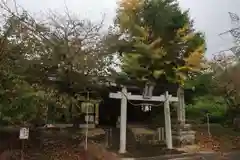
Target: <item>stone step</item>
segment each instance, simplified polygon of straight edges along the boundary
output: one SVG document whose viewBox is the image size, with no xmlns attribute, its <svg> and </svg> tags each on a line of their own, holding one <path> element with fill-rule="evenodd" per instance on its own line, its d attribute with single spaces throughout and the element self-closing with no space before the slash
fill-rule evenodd
<svg viewBox="0 0 240 160">
<path fill-rule="evenodd" d="M 177 124 L 173 124 L 172 127 L 175 128 L 179 128 L 180 127 L 182 129 L 188 129 L 192 127 L 192 125 L 190 124 L 185 124 L 180 126 Z"/>
<path fill-rule="evenodd" d="M 194 135 L 190 135 L 178 136 L 173 135 L 172 138 L 177 140 L 188 139 L 195 139 L 195 136 Z"/>
<path fill-rule="evenodd" d="M 179 131 L 181 132 L 175 131 L 173 129 L 172 134 L 175 135 L 180 135 L 178 136 L 187 135 L 195 135 L 196 133 L 197 132 L 190 130 L 192 131 Z"/>
</svg>

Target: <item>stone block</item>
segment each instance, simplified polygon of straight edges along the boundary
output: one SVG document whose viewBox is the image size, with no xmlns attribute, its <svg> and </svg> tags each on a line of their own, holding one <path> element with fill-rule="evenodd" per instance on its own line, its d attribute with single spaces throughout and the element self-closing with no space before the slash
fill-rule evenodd
<svg viewBox="0 0 240 160">
<path fill-rule="evenodd" d="M 195 143 L 195 136 L 196 132 L 192 130 L 191 129 L 191 125 L 189 124 L 185 124 L 183 125 L 175 125 L 175 128 L 172 130 L 173 140 L 174 145 L 179 146 L 191 145 Z"/>
</svg>

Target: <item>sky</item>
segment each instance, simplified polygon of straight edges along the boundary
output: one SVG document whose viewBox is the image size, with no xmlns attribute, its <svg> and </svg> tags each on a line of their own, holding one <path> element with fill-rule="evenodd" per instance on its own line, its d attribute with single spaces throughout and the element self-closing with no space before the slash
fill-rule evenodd
<svg viewBox="0 0 240 160">
<path fill-rule="evenodd" d="M 183 10 L 190 9 L 190 14 L 191 18 L 195 21 L 195 28 L 205 33 L 207 44 L 207 48 L 206 57 L 212 58 L 212 56 L 220 51 L 225 50 L 229 48 L 233 45 L 231 37 L 228 33 L 220 37 L 219 34 L 234 27 L 231 23 L 230 18 L 228 12 L 236 13 L 240 15 L 240 1 L 238 0 L 179 0 L 180 5 Z M 66 7 L 73 13 L 78 15 L 83 18 L 88 18 L 92 20 L 97 22 L 101 20 L 105 13 L 105 23 L 106 27 L 112 24 L 112 20 L 115 16 L 116 4 L 117 0 L 16 0 L 18 5 L 20 5 L 34 14 L 41 13 L 37 15 L 41 15 L 50 9 L 59 12 L 64 12 Z"/>
</svg>

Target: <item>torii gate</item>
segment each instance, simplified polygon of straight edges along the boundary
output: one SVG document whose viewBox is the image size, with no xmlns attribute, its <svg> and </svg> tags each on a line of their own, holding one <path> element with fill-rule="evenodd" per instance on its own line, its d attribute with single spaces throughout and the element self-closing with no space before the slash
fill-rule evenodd
<svg viewBox="0 0 240 160">
<path fill-rule="evenodd" d="M 109 96 L 111 98 L 117 99 L 121 99 L 121 107 L 120 126 L 120 146 L 119 153 L 123 154 L 124 153 L 126 152 L 126 138 L 127 118 L 127 100 L 131 100 L 148 101 L 153 101 L 164 102 L 164 106 L 165 124 L 165 131 L 167 148 L 170 149 L 174 148 L 173 147 L 172 142 L 172 132 L 171 125 L 170 106 L 170 102 L 178 102 L 179 97 L 173 97 L 167 93 L 169 92 L 167 90 L 164 95 L 157 96 L 153 96 L 146 99 L 141 95 L 131 95 L 131 93 L 128 93 L 126 87 L 123 87 L 121 92 L 115 93 L 110 93 Z M 185 118 L 182 111 L 183 107 L 179 107 L 178 112 L 178 119 L 179 121 L 183 121 L 183 118 Z M 183 103 L 179 103 L 180 105 L 181 106 L 182 106 Z"/>
</svg>

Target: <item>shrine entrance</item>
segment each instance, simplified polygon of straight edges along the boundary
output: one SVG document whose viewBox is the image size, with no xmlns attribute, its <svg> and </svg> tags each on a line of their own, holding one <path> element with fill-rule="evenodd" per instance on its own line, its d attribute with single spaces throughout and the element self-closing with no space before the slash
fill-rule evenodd
<svg viewBox="0 0 240 160">
<path fill-rule="evenodd" d="M 131 95 L 133 94 L 127 92 L 127 88 L 123 87 L 121 92 L 115 93 L 111 93 L 110 92 L 109 97 L 115 99 L 120 99 L 121 101 L 121 111 L 119 120 L 120 124 L 119 123 L 120 131 L 120 146 L 119 153 L 125 153 L 126 151 L 126 144 L 127 120 L 127 103 L 131 101 L 140 101 L 149 102 L 147 103 L 141 103 L 143 104 L 138 107 L 141 107 L 143 111 L 144 110 L 151 110 L 152 107 L 158 107 L 152 103 L 155 102 L 163 103 L 164 109 L 164 117 L 165 121 L 164 130 L 162 130 L 165 134 L 166 144 L 168 149 L 172 149 L 173 148 L 172 137 L 171 120 L 170 111 L 170 103 L 173 102 L 179 102 L 178 97 L 174 97 L 171 95 L 169 95 L 167 91 L 163 95 L 157 96 L 152 96 L 151 93 L 151 87 L 147 87 L 144 92 L 143 95 Z"/>
<path fill-rule="evenodd" d="M 116 127 L 116 124 L 120 115 L 121 105 L 121 99 L 119 99 L 109 98 L 109 93 L 106 95 L 104 95 L 103 99 L 99 105 L 99 125 L 101 126 Z M 146 123 L 151 120 L 151 116 L 150 113 L 152 112 L 144 112 L 141 105 L 137 105 L 142 102 L 140 101 L 134 101 L 130 100 L 132 101 L 128 101 L 127 113 L 127 119 L 129 123 Z M 163 103 L 161 103 L 161 107 L 152 107 L 152 111 L 153 110 L 157 108 L 163 112 Z M 138 89 L 134 94 L 138 94 L 140 93 Z M 157 102 L 155 103 L 159 103 L 161 102 Z M 116 90 L 119 88 L 115 89 Z"/>
</svg>

